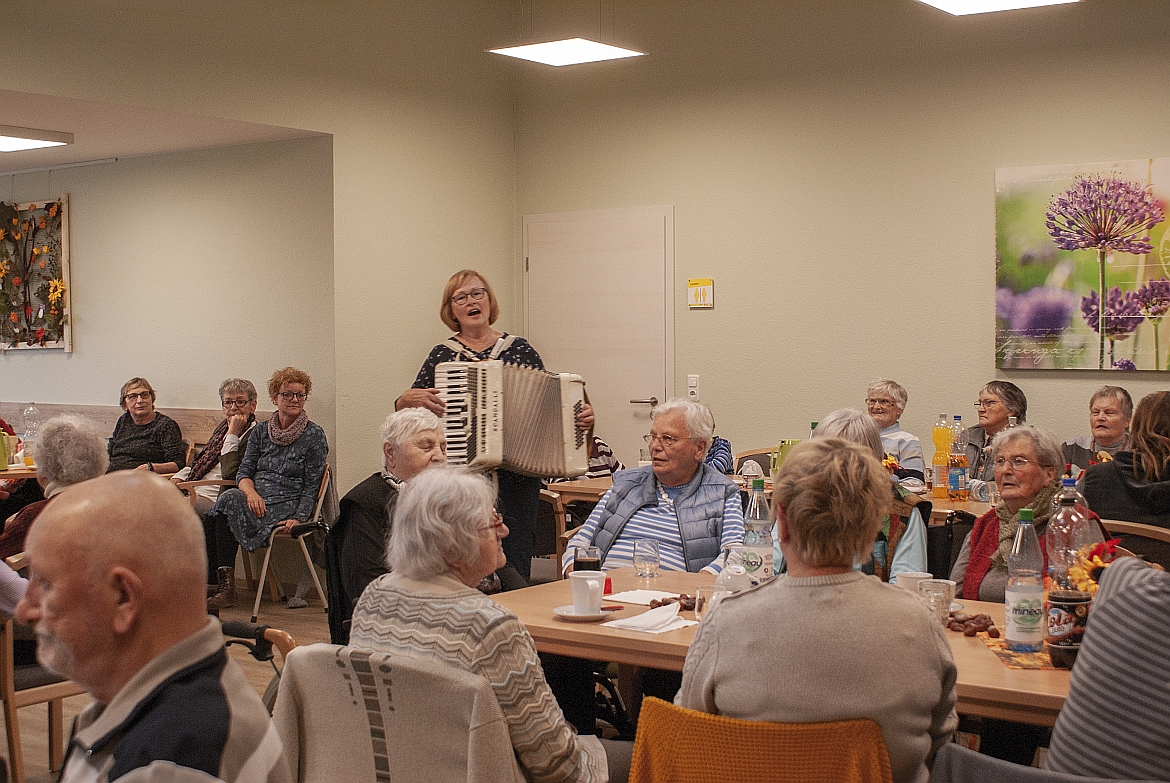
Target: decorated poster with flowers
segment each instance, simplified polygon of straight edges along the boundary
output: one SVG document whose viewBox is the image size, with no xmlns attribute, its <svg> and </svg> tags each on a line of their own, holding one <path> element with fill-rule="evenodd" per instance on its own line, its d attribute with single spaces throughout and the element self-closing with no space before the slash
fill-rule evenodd
<svg viewBox="0 0 1170 783">
<path fill-rule="evenodd" d="M 15 204 L 0 202 L 0 350 L 62 348 L 67 352 L 71 351 L 71 323 L 69 298 L 68 196 L 63 194 L 58 200 Z"/>
<path fill-rule="evenodd" d="M 1170 223 L 1166 218 L 1166 207 L 1170 197 L 1170 157 L 1085 164 L 996 169 L 996 366 L 1001 368 L 1036 369 L 1170 370 L 1170 326 L 1162 326 L 1170 306 Z"/>
</svg>

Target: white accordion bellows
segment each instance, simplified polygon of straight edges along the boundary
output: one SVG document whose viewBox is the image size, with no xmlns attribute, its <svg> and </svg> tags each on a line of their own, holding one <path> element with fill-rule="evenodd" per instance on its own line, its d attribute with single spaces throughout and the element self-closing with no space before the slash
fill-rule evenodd
<svg viewBox="0 0 1170 783">
<path fill-rule="evenodd" d="M 447 462 L 482 469 L 502 466 L 517 473 L 539 477 L 572 477 L 585 474 L 588 464 L 588 444 L 585 432 L 577 429 L 575 420 L 584 403 L 584 380 L 578 375 L 547 372 L 491 360 L 480 362 L 446 362 L 438 364 L 435 371 L 435 385 L 446 406 L 443 422 L 447 443 Z"/>
</svg>

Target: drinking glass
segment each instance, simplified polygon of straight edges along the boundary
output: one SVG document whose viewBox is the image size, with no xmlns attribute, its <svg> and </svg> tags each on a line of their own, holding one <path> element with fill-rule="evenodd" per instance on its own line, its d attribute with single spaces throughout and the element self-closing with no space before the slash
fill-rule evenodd
<svg viewBox="0 0 1170 783">
<path fill-rule="evenodd" d="M 638 539 L 634 541 L 633 562 L 636 576 L 642 578 L 652 578 L 657 576 L 660 561 L 658 541 L 651 539 Z"/>
<path fill-rule="evenodd" d="M 729 589 L 722 585 L 710 584 L 712 585 L 701 585 L 696 588 L 696 600 L 695 609 L 696 619 L 701 620 L 711 610 L 717 605 L 720 600 L 731 593 Z"/>
<path fill-rule="evenodd" d="M 950 588 L 940 580 L 924 580 L 918 584 L 919 593 L 929 604 L 941 624 L 945 627 L 949 619 L 950 599 Z"/>
<path fill-rule="evenodd" d="M 601 571 L 601 551 L 599 547 L 593 546 L 588 546 L 584 547 L 575 547 L 573 571 Z"/>
</svg>

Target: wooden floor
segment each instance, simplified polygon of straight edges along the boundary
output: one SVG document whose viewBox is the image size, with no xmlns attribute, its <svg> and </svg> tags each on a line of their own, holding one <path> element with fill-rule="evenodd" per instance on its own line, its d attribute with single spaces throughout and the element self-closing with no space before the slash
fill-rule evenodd
<svg viewBox="0 0 1170 783">
<path fill-rule="evenodd" d="M 310 598 L 308 608 L 290 609 L 283 603 L 273 603 L 266 597 L 260 608 L 259 623 L 284 630 L 291 634 L 299 645 L 329 641 L 327 622 L 320 600 Z M 22 746 L 25 758 L 26 780 L 30 783 L 51 783 L 56 780 L 56 774 L 48 771 L 47 705 L 35 705 L 19 709 Z M 252 686 L 262 695 L 274 675 L 273 662 L 257 662 L 241 646 L 231 645 L 228 649 L 231 656 L 244 670 Z M 222 620 L 249 620 L 254 593 L 241 591 L 239 604 L 232 609 L 221 611 Z M 92 700 L 86 694 L 65 699 L 64 706 L 67 739 L 73 717 Z M 7 741 L 1 739 L 5 758 L 8 754 Z M 283 663 L 278 652 L 275 663 L 280 667 Z"/>
</svg>

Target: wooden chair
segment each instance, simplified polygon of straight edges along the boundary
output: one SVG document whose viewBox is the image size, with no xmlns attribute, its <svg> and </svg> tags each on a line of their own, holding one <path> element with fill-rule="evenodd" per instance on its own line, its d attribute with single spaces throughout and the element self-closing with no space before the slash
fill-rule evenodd
<svg viewBox="0 0 1170 783">
<path fill-rule="evenodd" d="M 1170 544 L 1170 529 L 1145 524 L 1119 520 L 1101 519 L 1102 523 L 1111 535 L 1134 535 L 1152 539 Z"/>
<path fill-rule="evenodd" d="M 735 455 L 734 464 L 734 473 L 739 475 L 745 461 L 752 459 L 758 463 L 764 472 L 765 477 L 768 475 L 772 461 L 773 456 L 776 450 L 775 446 L 767 448 L 756 449 L 740 452 Z"/>
<path fill-rule="evenodd" d="M 1170 569 L 1170 529 L 1148 524 L 1120 520 L 1102 519 L 1102 523 L 1111 536 L 1122 537 L 1122 544 L 1143 558 L 1164 568 Z"/>
<path fill-rule="evenodd" d="M 318 594 L 321 598 L 326 612 L 328 611 L 327 595 L 321 584 L 303 535 L 296 537 L 311 577 Z M 322 510 L 327 493 L 330 480 L 330 469 L 326 464 L 319 489 L 316 505 L 308 524 L 317 523 L 321 520 Z M 279 525 L 270 534 L 264 557 L 258 584 L 263 585 L 268 572 L 273 544 L 277 538 L 292 538 Z M 251 618 L 252 623 L 256 623 L 263 592 L 257 588 L 255 601 Z M 252 584 L 250 554 L 245 550 L 243 559 L 247 578 Z M 279 581 L 277 578 L 277 589 L 280 593 Z"/>
<path fill-rule="evenodd" d="M 86 693 L 82 686 L 53 674 L 37 664 L 15 665 L 13 644 L 14 621 L 7 620 L 0 631 L 0 699 L 2 697 L 9 752 L 9 765 L 14 783 L 24 783 L 25 775 L 18 712 L 18 708 L 47 702 L 49 741 L 48 745 L 49 769 L 54 772 L 61 768 L 64 755 L 63 698 Z M 5 560 L 15 571 L 27 567 L 27 559 L 23 552 Z"/>
<path fill-rule="evenodd" d="M 760 778 L 783 783 L 815 783 L 819 781 L 840 781 L 844 783 L 892 783 L 892 770 L 879 725 L 871 720 L 848 720 L 818 723 L 778 723 L 742 720 L 682 708 L 650 696 L 643 700 L 633 754 L 629 783 L 732 783 Z"/>
<path fill-rule="evenodd" d="M 567 513 L 559 494 L 543 487 L 540 491 L 540 501 L 550 505 L 555 523 L 555 534 L 556 550 L 555 554 L 550 556 L 550 560 L 555 558 L 557 579 L 563 578 L 560 568 L 566 548 Z"/>
</svg>

